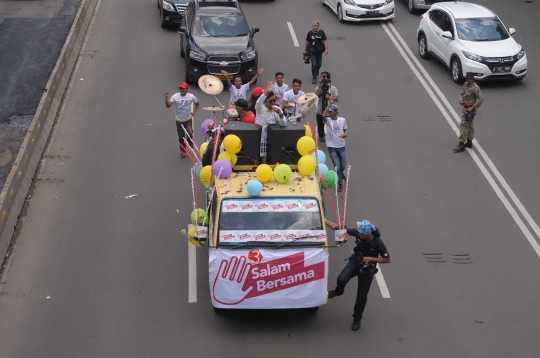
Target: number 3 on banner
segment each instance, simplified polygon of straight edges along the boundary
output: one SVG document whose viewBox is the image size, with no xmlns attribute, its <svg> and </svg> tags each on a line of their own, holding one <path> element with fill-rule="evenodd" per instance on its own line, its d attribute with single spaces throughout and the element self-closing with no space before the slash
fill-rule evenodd
<svg viewBox="0 0 540 358">
<path fill-rule="evenodd" d="M 251 250 L 248 255 L 248 259 L 252 261 L 254 264 L 258 264 L 262 261 L 263 257 L 259 250 Z"/>
</svg>

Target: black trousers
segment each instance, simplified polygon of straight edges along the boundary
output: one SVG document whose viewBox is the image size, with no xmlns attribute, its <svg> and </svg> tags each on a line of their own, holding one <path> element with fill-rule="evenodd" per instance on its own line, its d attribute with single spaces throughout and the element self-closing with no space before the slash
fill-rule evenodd
<svg viewBox="0 0 540 358">
<path fill-rule="evenodd" d="M 185 140 L 193 149 L 193 144 L 190 138 L 191 137 L 193 136 L 192 125 L 192 120 L 191 120 L 184 122 L 180 122 L 176 121 L 176 125 L 179 142 L 180 147 L 180 151 L 185 154 L 185 151 L 181 149 L 184 147 L 185 149 Z"/>
<path fill-rule="evenodd" d="M 373 280 L 373 275 L 368 275 L 360 274 L 356 259 L 352 258 L 348 262 L 339 275 L 337 279 L 337 285 L 335 291 L 337 297 L 343 294 L 346 285 L 352 277 L 358 276 L 358 282 L 356 302 L 355 303 L 353 317 L 361 319 L 367 302 L 367 296 L 369 292 L 371 284 Z"/>
<path fill-rule="evenodd" d="M 322 114 L 316 114 L 317 124 L 317 129 L 319 138 L 325 138 L 325 123 L 324 125 Z"/>
</svg>

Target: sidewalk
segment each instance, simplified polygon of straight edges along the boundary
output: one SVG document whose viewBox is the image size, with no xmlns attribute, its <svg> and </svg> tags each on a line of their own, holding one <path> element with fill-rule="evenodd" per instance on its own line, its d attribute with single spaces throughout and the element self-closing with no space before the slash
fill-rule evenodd
<svg viewBox="0 0 540 358">
<path fill-rule="evenodd" d="M 3 186 L 19 150 L 40 100 L 45 86 L 59 55 L 74 18 L 80 0 L 44 0 L 40 1 L 8 0 L 0 0 L 0 186 Z"/>
</svg>

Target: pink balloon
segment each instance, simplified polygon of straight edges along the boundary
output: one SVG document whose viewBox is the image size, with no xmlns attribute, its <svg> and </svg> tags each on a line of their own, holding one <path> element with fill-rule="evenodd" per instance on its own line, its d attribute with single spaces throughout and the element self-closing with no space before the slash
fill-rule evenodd
<svg viewBox="0 0 540 358">
<path fill-rule="evenodd" d="M 220 179 L 221 178 L 227 178 L 232 172 L 232 168 L 229 162 L 225 160 L 218 160 L 216 161 L 215 161 L 212 167 L 212 170 L 215 176 L 219 174 Z M 220 173 L 220 169 L 221 171 L 221 175 Z"/>
</svg>

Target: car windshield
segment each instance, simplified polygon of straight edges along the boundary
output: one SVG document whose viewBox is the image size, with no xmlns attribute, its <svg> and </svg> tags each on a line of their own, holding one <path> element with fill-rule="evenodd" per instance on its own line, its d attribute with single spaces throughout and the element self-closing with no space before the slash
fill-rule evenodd
<svg viewBox="0 0 540 358">
<path fill-rule="evenodd" d="M 249 33 L 248 26 L 245 20 L 241 13 L 230 13 L 226 14 L 200 14 L 195 17 L 193 29 L 193 36 L 206 37 L 232 37 L 247 36 Z"/>
<path fill-rule="evenodd" d="M 292 241 L 302 236 L 306 239 L 299 240 L 298 244 L 309 242 L 325 242 L 325 233 L 322 229 L 321 215 L 318 200 L 310 198 L 292 198 L 268 198 L 232 199 L 223 200 L 219 220 L 219 239 L 221 244 L 255 241 L 279 244 Z"/>
<path fill-rule="evenodd" d="M 479 18 L 457 19 L 455 21 L 459 39 L 471 41 L 494 41 L 503 40 L 509 38 L 509 35 L 505 28 L 498 18 L 495 17 L 491 18 Z"/>
</svg>

